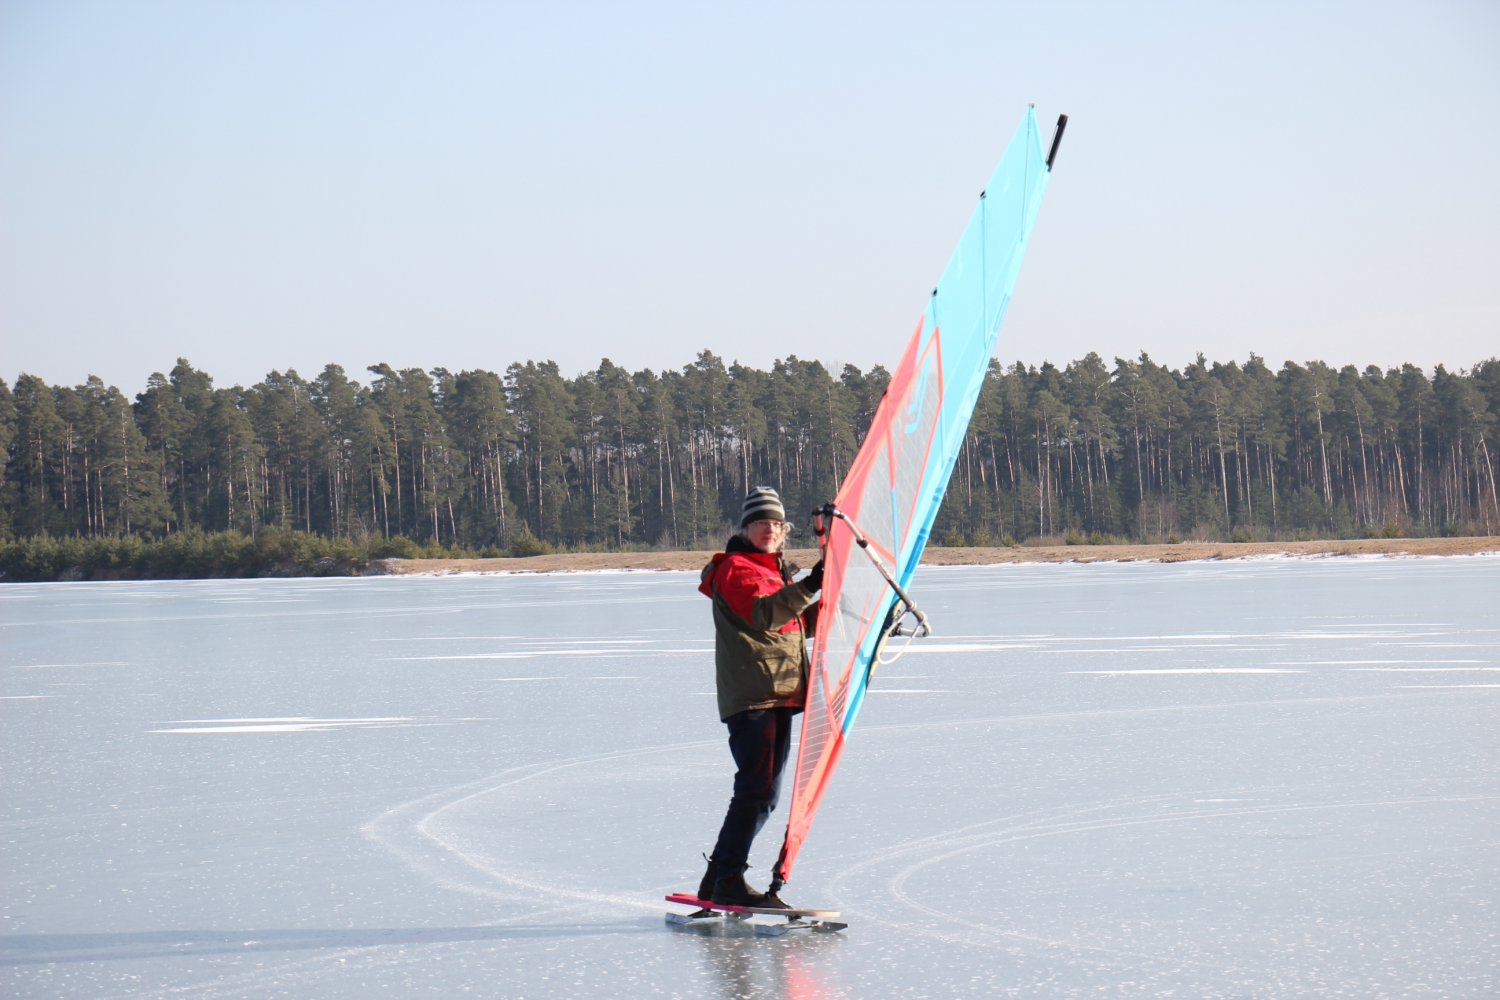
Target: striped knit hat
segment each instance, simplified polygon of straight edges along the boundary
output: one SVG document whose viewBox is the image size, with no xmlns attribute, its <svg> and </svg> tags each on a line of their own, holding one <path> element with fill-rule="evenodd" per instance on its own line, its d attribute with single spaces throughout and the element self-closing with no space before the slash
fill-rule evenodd
<svg viewBox="0 0 1500 1000">
<path fill-rule="evenodd" d="M 752 489 L 743 501 L 740 524 L 742 529 L 755 521 L 765 519 L 777 521 L 785 521 L 785 511 L 777 491 L 767 486 L 759 486 Z"/>
</svg>

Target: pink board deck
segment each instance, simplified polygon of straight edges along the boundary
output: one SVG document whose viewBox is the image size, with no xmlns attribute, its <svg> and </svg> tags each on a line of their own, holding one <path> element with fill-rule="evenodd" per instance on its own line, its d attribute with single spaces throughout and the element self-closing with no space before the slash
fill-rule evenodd
<svg viewBox="0 0 1500 1000">
<path fill-rule="evenodd" d="M 811 909 L 794 909 L 746 907 L 714 903 L 686 893 L 676 893 L 664 897 L 669 902 L 714 911 L 751 915 L 783 916 L 789 919 L 799 918 L 826 919 L 837 918 L 842 914 L 838 911 Z"/>
</svg>

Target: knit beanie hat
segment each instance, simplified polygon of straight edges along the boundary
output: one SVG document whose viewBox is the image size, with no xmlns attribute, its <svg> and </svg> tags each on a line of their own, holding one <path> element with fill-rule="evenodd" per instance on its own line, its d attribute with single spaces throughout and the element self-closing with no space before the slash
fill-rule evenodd
<svg viewBox="0 0 1500 1000">
<path fill-rule="evenodd" d="M 740 523 L 740 527 L 744 528 L 754 521 L 765 519 L 776 521 L 786 521 L 784 508 L 776 490 L 765 486 L 759 486 L 752 489 L 743 501 Z"/>
</svg>

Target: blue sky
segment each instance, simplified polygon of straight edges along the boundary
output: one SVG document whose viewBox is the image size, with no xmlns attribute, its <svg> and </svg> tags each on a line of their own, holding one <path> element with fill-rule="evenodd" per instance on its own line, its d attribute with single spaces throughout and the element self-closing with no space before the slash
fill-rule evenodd
<svg viewBox="0 0 1500 1000">
<path fill-rule="evenodd" d="M 182 355 L 227 386 L 293 367 L 309 379 L 331 361 L 364 382 L 366 365 L 499 369 L 516 360 L 555 359 L 570 376 L 608 359 L 629 368 L 680 369 L 704 349 L 760 368 L 790 354 L 838 365 L 894 364 L 988 174 L 1030 102 L 1048 130 L 1061 111 L 1071 122 L 996 356 L 1006 363 L 1139 355 L 1176 367 L 1208 359 L 1465 367 L 1500 354 L 1500 5 L 1488 0 L 1256 3 L 549 3 L 117 0 L 0 0 L 0 378 L 27 372 L 70 386 L 94 373 L 132 395 Z"/>
</svg>

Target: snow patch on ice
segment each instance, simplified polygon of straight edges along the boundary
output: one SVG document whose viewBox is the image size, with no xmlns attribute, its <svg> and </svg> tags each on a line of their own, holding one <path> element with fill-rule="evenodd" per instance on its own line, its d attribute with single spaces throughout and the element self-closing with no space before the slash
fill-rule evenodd
<svg viewBox="0 0 1500 1000">
<path fill-rule="evenodd" d="M 1436 660 L 1388 659 L 1360 659 L 1356 660 L 1326 660 L 1280 661 L 1272 665 L 1283 666 L 1341 666 L 1353 668 L 1352 673 L 1360 670 L 1397 669 L 1405 665 L 1460 664 L 1483 664 L 1489 661 L 1472 659 Z"/>
<path fill-rule="evenodd" d="M 1069 673 L 1112 677 L 1119 676 L 1202 675 L 1226 675 L 1299 674 L 1307 671 L 1291 669 L 1254 668 L 1158 668 L 1154 669 L 1124 670 L 1071 671 Z"/>
<path fill-rule="evenodd" d="M 502 677 L 491 678 L 491 680 L 498 682 L 566 681 L 572 683 L 583 681 L 637 681 L 645 679 L 634 675 L 597 675 L 591 676 L 553 675 L 551 676 Z"/>
<path fill-rule="evenodd" d="M 157 723 L 166 728 L 147 730 L 150 733 L 197 734 L 227 734 L 321 732 L 349 728 L 381 728 L 417 724 L 422 724 L 410 718 L 391 717 L 341 719 L 320 719 L 304 717 L 191 720 Z"/>
<path fill-rule="evenodd" d="M 1446 666 L 1424 667 L 1393 667 L 1369 667 L 1351 668 L 1348 672 L 1381 672 L 1406 673 L 1470 672 L 1500 672 L 1500 667 L 1482 666 Z M 1446 661 L 1450 662 L 1483 662 L 1481 661 Z"/>
<path fill-rule="evenodd" d="M 1267 647 L 1250 645 L 1213 643 L 1172 643 L 1174 644 L 1140 645 L 1113 647 L 1094 647 L 1086 650 L 1090 655 L 1107 654 L 1122 654 L 1152 652 L 1171 652 L 1195 649 L 1212 649 L 1218 651 L 1245 650 L 1257 650 Z M 1075 655 L 1079 649 L 1055 648 L 1039 651 L 1046 654 Z M 1277 648 L 1275 644 L 1270 648 Z"/>
<path fill-rule="evenodd" d="M 505 642 L 523 640 L 523 636 L 511 634 L 504 635 L 460 635 L 438 636 L 423 635 L 417 636 L 378 636 L 370 637 L 369 641 L 376 642 L 427 642 L 431 643 L 461 641 L 501 641 Z"/>
<path fill-rule="evenodd" d="M 1009 650 L 1019 650 L 1033 648 L 1029 643 L 1002 642 L 983 643 L 943 643 L 931 644 L 914 642 L 904 648 L 903 654 L 944 654 L 986 652 Z"/>
<path fill-rule="evenodd" d="M 416 656 L 388 657 L 387 661 L 415 661 L 430 662 L 434 661 L 497 660 L 524 660 L 551 657 L 592 657 L 638 655 L 638 651 L 606 647 L 579 649 L 538 649 L 503 652 L 468 654 L 440 654 Z M 702 649 L 651 649 L 651 656 L 656 656 L 672 654 L 685 655 L 701 655 L 706 651 Z"/>
<path fill-rule="evenodd" d="M 1490 550 L 1480 552 L 1451 554 L 1395 552 L 1381 553 L 1343 553 L 1333 552 L 1311 553 L 1282 553 L 1236 556 L 1222 556 L 1206 557 L 1200 560 L 1182 560 L 1188 562 L 1365 562 L 1455 559 L 1477 559 L 1500 558 L 1500 551 Z"/>
<path fill-rule="evenodd" d="M 128 666 L 127 661 L 83 661 L 70 663 L 32 663 L 10 664 L 3 665 L 9 669 L 46 669 L 79 667 Z"/>
<path fill-rule="evenodd" d="M 1447 685 L 1403 685 L 1401 689 L 1500 689 L 1500 684 L 1449 684 Z"/>
</svg>

